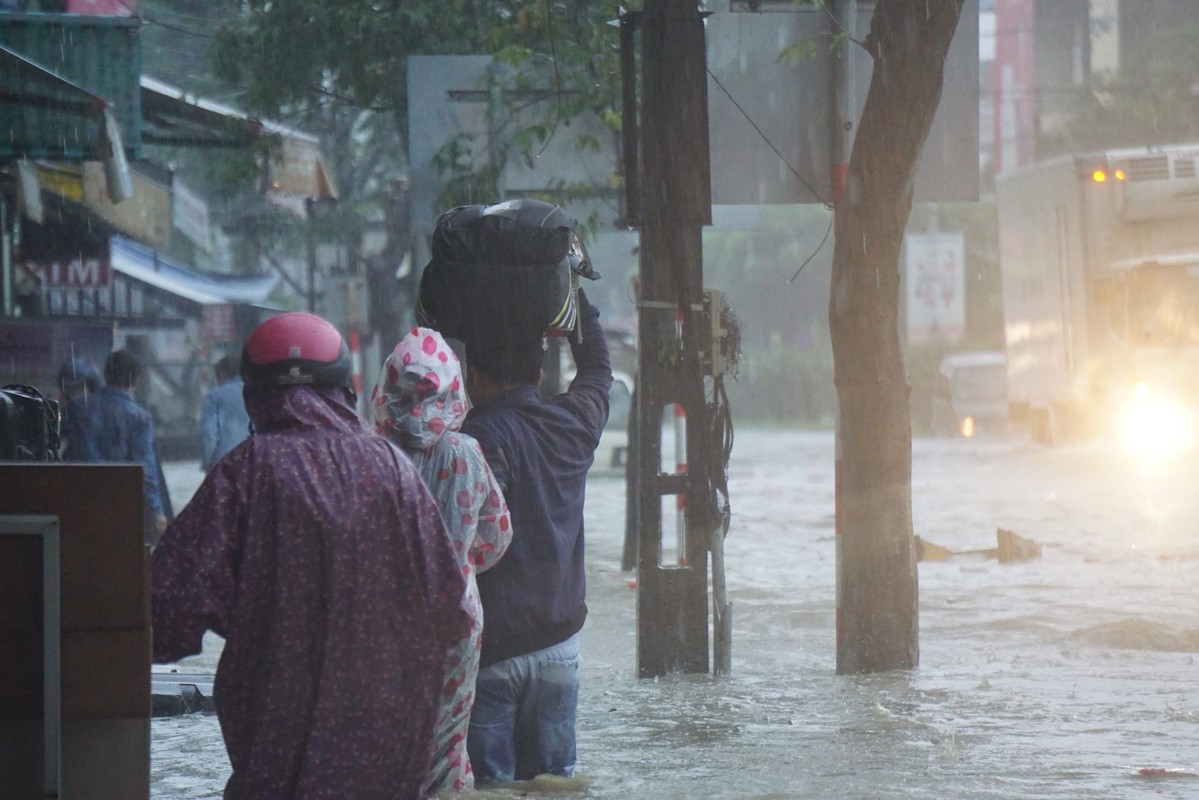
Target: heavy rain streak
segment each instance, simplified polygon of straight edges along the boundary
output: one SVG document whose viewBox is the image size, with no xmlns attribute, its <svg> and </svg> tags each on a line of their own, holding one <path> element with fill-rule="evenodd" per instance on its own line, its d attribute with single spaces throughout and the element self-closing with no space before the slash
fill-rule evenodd
<svg viewBox="0 0 1199 800">
<path fill-rule="evenodd" d="M 588 622 L 584 629 L 578 772 L 572 782 L 477 790 L 478 797 L 645 798 L 986 798 L 1109 799 L 1194 797 L 1199 787 L 1199 711 L 1194 698 L 1199 621 L 1199 544 L 1193 535 L 1199 504 L 1185 464 L 1139 464 L 1117 443 L 1044 448 L 1019 438 L 915 440 L 912 511 L 918 536 L 956 555 L 920 564 L 921 659 L 918 670 L 852 677 L 834 675 L 835 556 L 832 434 L 753 430 L 740 432 L 730 468 L 736 515 L 726 543 L 729 591 L 735 614 L 732 675 L 636 679 L 633 576 L 620 571 L 624 483 L 608 477 L 591 480 L 588 498 Z M 229 770 L 214 716 L 192 715 L 153 721 L 153 797 L 219 797 Z M 994 549 L 999 527 L 1042 545 L 1039 558 L 1007 564 L 982 551 Z M 220 641 L 209 639 L 204 655 L 183 665 L 190 670 L 215 668 Z M 194 464 L 178 464 L 173 474 L 192 481 Z"/>
</svg>

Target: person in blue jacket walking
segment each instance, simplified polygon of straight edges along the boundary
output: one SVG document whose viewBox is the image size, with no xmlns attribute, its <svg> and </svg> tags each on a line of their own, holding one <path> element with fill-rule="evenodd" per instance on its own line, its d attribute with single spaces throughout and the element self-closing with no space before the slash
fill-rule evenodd
<svg viewBox="0 0 1199 800">
<path fill-rule="evenodd" d="M 572 775 L 576 761 L 575 721 L 579 687 L 579 632 L 586 618 L 583 515 L 586 477 L 609 412 L 609 391 L 613 378 L 599 313 L 579 291 L 580 320 L 569 341 L 578 372 L 566 391 L 546 401 L 539 392 L 545 337 L 516 331 L 493 331 L 466 343 L 467 385 L 473 406 L 460 430 L 478 440 L 508 504 L 514 533 L 508 551 L 493 568 L 477 576 L 484 612 L 481 659 L 468 735 L 468 750 L 477 782 L 527 780 L 539 774 Z"/>
<path fill-rule="evenodd" d="M 249 436 L 250 421 L 246 410 L 243 396 L 244 384 L 239 373 L 241 360 L 227 355 L 219 360 L 215 366 L 217 385 L 206 394 L 203 399 L 200 428 L 201 450 L 201 470 L 206 473 L 230 451 Z"/>
<path fill-rule="evenodd" d="M 149 412 L 135 401 L 133 393 L 141 374 L 142 366 L 134 355 L 123 349 L 110 354 L 104 365 L 105 387 L 93 393 L 86 406 L 87 415 L 84 423 L 92 450 L 91 460 L 102 462 L 131 462 L 143 465 L 145 513 L 145 543 L 153 546 L 167 525 L 162 493 L 164 489 L 159 482 L 160 471 L 154 447 L 153 421 Z"/>
<path fill-rule="evenodd" d="M 62 460 L 69 462 L 86 462 L 95 460 L 87 422 L 87 405 L 102 384 L 101 376 L 91 362 L 82 357 L 72 357 L 60 367 L 57 380 L 61 395 L 62 420 L 61 424 Z"/>
</svg>

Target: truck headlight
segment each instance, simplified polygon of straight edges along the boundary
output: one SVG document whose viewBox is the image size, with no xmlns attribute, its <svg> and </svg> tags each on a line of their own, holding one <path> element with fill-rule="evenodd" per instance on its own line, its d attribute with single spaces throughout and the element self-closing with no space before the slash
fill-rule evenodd
<svg viewBox="0 0 1199 800">
<path fill-rule="evenodd" d="M 1144 385 L 1139 385 L 1132 401 L 1124 410 L 1120 420 L 1120 428 L 1123 441 L 1131 449 L 1141 455 L 1164 456 L 1178 453 L 1193 445 L 1194 429 L 1192 418 L 1187 408 L 1175 402 L 1152 396 Z"/>
</svg>

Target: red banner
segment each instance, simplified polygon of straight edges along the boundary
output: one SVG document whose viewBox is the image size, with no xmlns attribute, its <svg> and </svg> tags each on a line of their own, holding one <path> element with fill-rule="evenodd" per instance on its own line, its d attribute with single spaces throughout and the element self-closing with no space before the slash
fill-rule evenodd
<svg viewBox="0 0 1199 800">
<path fill-rule="evenodd" d="M 212 304 L 202 306 L 202 335 L 206 341 L 219 342 L 230 342 L 236 338 L 236 330 L 233 306 L 229 304 Z"/>
<path fill-rule="evenodd" d="M 69 13 L 87 15 L 131 16 L 135 13 L 137 4 L 136 0 L 67 0 L 65 11 Z"/>
<path fill-rule="evenodd" d="M 995 137 L 995 175 L 1001 175 L 1035 161 L 1037 130 L 1035 35 L 1034 31 L 1035 9 L 1033 0 L 997 0 L 995 8 L 996 43 L 993 70 L 993 85 Z"/>
</svg>

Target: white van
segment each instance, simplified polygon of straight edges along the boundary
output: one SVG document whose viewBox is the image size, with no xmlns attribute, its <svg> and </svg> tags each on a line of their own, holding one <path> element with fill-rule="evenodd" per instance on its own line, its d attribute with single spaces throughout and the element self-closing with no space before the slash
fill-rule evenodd
<svg viewBox="0 0 1199 800">
<path fill-rule="evenodd" d="M 941 362 L 933 391 L 932 406 L 932 430 L 935 435 L 969 437 L 1002 433 L 1008 430 L 1007 372 L 1005 354 L 988 350 L 947 355 Z"/>
</svg>

